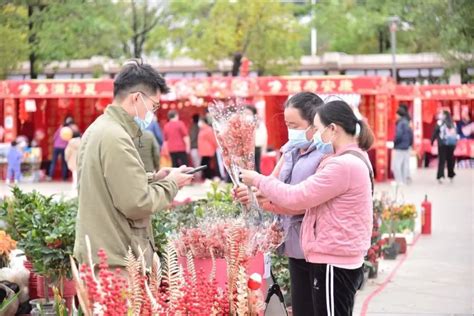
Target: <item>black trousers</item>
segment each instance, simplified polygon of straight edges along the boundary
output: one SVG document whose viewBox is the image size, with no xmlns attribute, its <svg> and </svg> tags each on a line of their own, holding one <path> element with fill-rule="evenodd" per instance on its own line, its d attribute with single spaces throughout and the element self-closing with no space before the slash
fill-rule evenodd
<svg viewBox="0 0 474 316">
<path fill-rule="evenodd" d="M 311 263 L 309 263 L 304 259 L 289 258 L 289 265 L 292 307 L 293 315 L 298 316 L 314 316 L 311 280 Z"/>
<path fill-rule="evenodd" d="M 360 287 L 363 281 L 363 268 L 353 269 L 344 269 L 325 264 L 311 264 L 311 270 L 312 302 L 315 316 L 325 316 L 329 315 L 340 316 L 352 316 L 354 304 L 354 298 L 357 291 Z"/>
<path fill-rule="evenodd" d="M 255 147 L 255 172 L 256 170 L 259 174 L 260 173 L 260 169 L 261 159 L 262 148 L 260 147 Z"/>
<path fill-rule="evenodd" d="M 455 164 L 454 151 L 456 146 L 453 146 L 441 145 L 439 146 L 438 147 L 438 166 L 437 179 L 444 178 L 445 176 L 444 170 L 447 164 L 448 173 L 448 177 L 452 179 L 455 175 L 454 168 Z"/>
<path fill-rule="evenodd" d="M 209 157 L 203 156 L 201 159 L 201 165 L 207 165 L 207 168 L 203 170 L 203 175 L 205 179 L 210 179 L 212 180 L 215 175 L 212 163 L 212 158 L 214 157 Z"/>
<path fill-rule="evenodd" d="M 172 161 L 172 166 L 176 168 L 176 167 L 180 167 L 182 165 L 188 165 L 188 156 L 186 152 L 172 152 L 170 154 Z"/>
<path fill-rule="evenodd" d="M 60 156 L 61 158 L 61 171 L 62 181 L 66 181 L 68 177 L 68 169 L 67 164 L 65 158 L 65 149 L 63 148 L 53 148 L 53 153 L 52 160 L 50 166 L 48 175 L 52 178 L 54 177 L 55 167 L 56 169 L 56 164 L 59 158 Z"/>
</svg>

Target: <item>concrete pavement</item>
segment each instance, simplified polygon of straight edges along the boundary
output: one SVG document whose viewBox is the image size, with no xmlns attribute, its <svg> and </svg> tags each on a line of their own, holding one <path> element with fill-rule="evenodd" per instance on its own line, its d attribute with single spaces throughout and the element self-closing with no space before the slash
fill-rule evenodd
<svg viewBox="0 0 474 316">
<path fill-rule="evenodd" d="M 413 175 L 413 184 L 402 189 L 406 201 L 415 203 L 419 207 L 425 193 L 433 204 L 432 235 L 421 235 L 415 246 L 409 248 L 407 259 L 394 271 L 398 263 L 382 260 L 381 265 L 382 270 L 378 278 L 367 285 L 365 289 L 358 294 L 354 315 L 361 315 L 365 301 L 367 315 L 472 315 L 474 303 L 473 297 L 473 277 L 474 273 L 473 256 L 473 192 L 474 170 L 458 170 L 454 183 L 438 184 L 435 180 L 435 170 L 423 169 Z M 394 190 L 389 184 L 382 184 L 377 186 L 377 191 L 388 190 Z M 394 272 L 393 278 L 384 286 L 384 282 L 391 272 Z M 369 300 L 368 298 L 374 291 L 378 292 Z M 398 260 L 403 260 L 405 256 L 399 256 Z"/>
</svg>

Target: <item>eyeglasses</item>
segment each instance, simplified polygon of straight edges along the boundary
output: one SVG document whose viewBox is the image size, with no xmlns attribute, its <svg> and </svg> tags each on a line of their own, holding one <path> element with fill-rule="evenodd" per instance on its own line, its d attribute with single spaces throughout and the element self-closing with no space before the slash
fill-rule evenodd
<svg viewBox="0 0 474 316">
<path fill-rule="evenodd" d="M 153 106 L 151 111 L 154 113 L 161 107 L 161 103 L 158 101 L 153 100 L 152 98 L 143 92 L 141 91 L 130 92 L 132 93 L 139 93 L 144 96 L 152 102 Z"/>
</svg>

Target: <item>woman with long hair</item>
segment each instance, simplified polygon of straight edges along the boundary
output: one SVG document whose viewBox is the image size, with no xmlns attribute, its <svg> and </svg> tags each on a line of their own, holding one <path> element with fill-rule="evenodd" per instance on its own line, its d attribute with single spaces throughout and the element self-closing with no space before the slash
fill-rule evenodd
<svg viewBox="0 0 474 316">
<path fill-rule="evenodd" d="M 365 122 L 357 118 L 349 105 L 343 101 L 330 102 L 320 107 L 314 119 L 314 126 L 317 130 L 314 136 L 315 146 L 332 146 L 334 154 L 321 162 L 317 171 L 299 184 L 286 184 L 271 176 L 266 177 L 253 171 L 241 170 L 241 179 L 247 185 L 253 185 L 272 202 L 284 208 L 274 211 L 286 214 L 304 214 L 301 230 L 301 244 L 305 259 L 309 263 L 310 277 L 307 281 L 311 289 L 313 315 L 352 315 L 355 294 L 363 280 L 363 267 L 364 257 L 369 249 L 372 230 L 373 210 L 372 200 L 373 174 L 366 151 L 372 146 L 374 139 L 372 132 Z"/>
<path fill-rule="evenodd" d="M 284 106 L 284 115 L 285 123 L 288 129 L 288 141 L 281 149 L 282 155 L 272 174 L 282 182 L 295 185 L 303 181 L 315 173 L 323 156 L 332 150 L 331 146 L 316 147 L 313 141 L 315 130 L 313 123 L 317 110 L 324 102 L 316 94 L 309 92 L 301 92 L 288 99 Z M 289 258 L 289 266 L 291 289 L 291 296 L 294 315 L 314 315 L 311 293 L 311 286 L 308 281 L 310 277 L 310 268 L 304 257 L 299 238 L 303 215 L 299 214 L 292 215 L 277 215 L 285 231 L 286 237 L 285 241 L 277 251 Z M 261 197 L 259 202 L 262 207 L 275 213 L 284 213 L 283 208 L 277 204 L 267 200 Z M 237 198 L 246 204 L 249 200 L 247 188 L 240 188 L 236 190 Z M 299 212 L 304 214 L 304 209 Z"/>
<path fill-rule="evenodd" d="M 455 162 L 454 153 L 458 138 L 456 127 L 453 122 L 451 115 L 448 111 L 443 111 L 441 117 L 441 118 L 436 126 L 431 139 L 432 146 L 437 139 L 438 151 L 438 160 L 437 179 L 440 185 L 445 177 L 445 173 L 444 171 L 447 165 L 448 173 L 448 177 L 452 183 L 455 174 L 454 170 Z"/>
</svg>

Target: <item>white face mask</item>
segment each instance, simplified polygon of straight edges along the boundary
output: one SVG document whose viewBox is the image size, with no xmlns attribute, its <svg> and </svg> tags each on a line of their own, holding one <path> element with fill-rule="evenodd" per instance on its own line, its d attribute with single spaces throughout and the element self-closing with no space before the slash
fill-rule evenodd
<svg viewBox="0 0 474 316">
<path fill-rule="evenodd" d="M 289 144 L 292 146 L 302 149 L 309 147 L 309 146 L 312 142 L 312 140 L 308 140 L 306 136 L 306 132 L 311 128 L 309 127 L 304 130 L 292 129 L 288 129 L 288 134 Z"/>
<path fill-rule="evenodd" d="M 135 105 L 136 115 L 134 118 L 135 122 L 137 123 L 139 127 L 142 131 L 146 129 L 152 122 L 154 118 L 154 113 L 149 110 L 148 109 L 142 95 L 140 93 L 140 97 L 143 104 L 147 111 L 144 119 L 142 119 L 138 116 L 138 112 Z"/>
<path fill-rule="evenodd" d="M 315 134 L 313 138 L 314 142 L 315 145 L 317 150 L 325 154 L 329 154 L 334 153 L 334 149 L 332 143 L 332 141 L 324 142 L 322 139 L 322 132 L 318 130 Z M 327 127 L 322 131 L 324 132 L 327 128 Z"/>
</svg>

